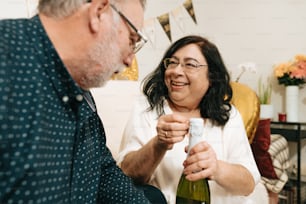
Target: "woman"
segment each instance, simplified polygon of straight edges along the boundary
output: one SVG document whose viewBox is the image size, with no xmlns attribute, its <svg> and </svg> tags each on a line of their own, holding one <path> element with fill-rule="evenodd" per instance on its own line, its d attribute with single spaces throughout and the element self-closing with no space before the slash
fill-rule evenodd
<svg viewBox="0 0 306 204">
<path fill-rule="evenodd" d="M 177 185 L 182 172 L 186 175 L 186 178 L 192 181 L 208 178 L 211 192 L 211 203 L 246 203 L 249 195 L 253 190 L 260 177 L 245 131 L 242 119 L 237 109 L 230 104 L 232 90 L 229 83 L 230 78 L 217 47 L 206 39 L 199 36 L 187 36 L 176 41 L 166 52 L 158 66 L 151 74 L 144 79 L 143 90 L 145 97 L 141 98 L 135 106 L 124 132 L 118 162 L 124 172 L 139 183 L 150 183 L 160 188 L 164 193 L 168 203 L 175 203 L 175 197 Z M 186 158 L 185 148 L 188 142 L 189 117 L 200 117 L 204 119 L 205 133 L 205 140 L 198 144 L 192 149 L 188 158 Z"/>
</svg>

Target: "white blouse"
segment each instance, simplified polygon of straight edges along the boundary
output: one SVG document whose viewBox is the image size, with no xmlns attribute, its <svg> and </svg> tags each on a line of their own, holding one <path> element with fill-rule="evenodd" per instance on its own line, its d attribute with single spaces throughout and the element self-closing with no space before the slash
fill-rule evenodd
<svg viewBox="0 0 306 204">
<path fill-rule="evenodd" d="M 241 164 L 249 170 L 253 176 L 255 183 L 258 183 L 260 179 L 260 174 L 257 167 L 250 147 L 241 116 L 235 107 L 233 106 L 230 115 L 230 119 L 223 128 L 214 126 L 209 122 L 205 124 L 204 135 L 204 139 L 212 146 L 216 153 L 218 160 L 222 160 L 231 163 Z M 146 144 L 150 140 L 157 135 L 156 128 L 158 116 L 155 111 L 147 111 L 148 105 L 146 98 L 141 96 L 135 105 L 125 128 L 118 157 L 118 164 L 120 165 L 125 155 L 132 151 L 136 151 Z M 188 139 L 186 136 L 183 141 L 174 145 L 172 149 L 167 151 L 164 157 L 156 169 L 150 180 L 150 184 L 151 184 L 161 189 L 165 196 L 169 204 L 175 204 L 177 186 L 183 169 L 183 162 L 186 158 L 186 154 L 184 150 L 185 146 L 188 145 Z M 210 180 L 209 182 L 211 195 L 211 204 L 253 203 L 249 197 L 233 195 L 225 190 L 214 181 Z M 168 105 L 165 102 L 164 110 L 166 114 L 171 114 L 172 112 Z"/>
</svg>

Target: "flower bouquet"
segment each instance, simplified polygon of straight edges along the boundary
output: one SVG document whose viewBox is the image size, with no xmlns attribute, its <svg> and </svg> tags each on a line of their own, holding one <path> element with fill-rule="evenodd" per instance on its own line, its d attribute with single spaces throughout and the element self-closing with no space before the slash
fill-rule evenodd
<svg viewBox="0 0 306 204">
<path fill-rule="evenodd" d="M 296 55 L 294 59 L 290 61 L 279 64 L 274 67 L 274 75 L 277 77 L 279 84 L 282 84 L 286 86 L 296 85 L 298 86 L 306 83 L 306 55 L 303 55 L 299 54 L 301 55 Z"/>
<path fill-rule="evenodd" d="M 286 93 L 285 97 L 286 101 L 286 105 L 287 121 L 290 122 L 298 122 L 299 118 L 298 116 L 299 110 L 299 93 L 298 89 L 302 85 L 306 83 L 306 56 L 304 55 L 296 55 L 294 59 L 291 61 L 279 64 L 280 65 L 275 66 L 274 71 L 274 75 L 277 77 L 279 84 L 283 84 L 286 88 Z"/>
</svg>

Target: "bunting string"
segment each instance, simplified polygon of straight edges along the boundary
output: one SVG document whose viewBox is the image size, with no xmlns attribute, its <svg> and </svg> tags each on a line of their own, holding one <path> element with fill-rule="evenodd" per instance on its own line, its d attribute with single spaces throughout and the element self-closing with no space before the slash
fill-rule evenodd
<svg viewBox="0 0 306 204">
<path fill-rule="evenodd" d="M 172 31 L 170 19 L 170 13 L 173 18 L 181 31 L 184 32 L 185 28 L 183 21 L 181 20 L 183 11 L 185 9 L 196 25 L 197 23 L 196 17 L 195 15 L 194 8 L 192 0 L 185 0 L 183 4 L 176 8 L 168 12 L 154 18 L 161 26 L 164 32 L 167 36 L 170 42 L 172 42 L 171 29 Z M 155 32 L 156 34 L 155 26 L 152 25 L 152 22 L 157 22 L 151 19 L 149 19 L 145 21 L 144 25 L 144 29 L 152 45 L 155 44 Z"/>
</svg>

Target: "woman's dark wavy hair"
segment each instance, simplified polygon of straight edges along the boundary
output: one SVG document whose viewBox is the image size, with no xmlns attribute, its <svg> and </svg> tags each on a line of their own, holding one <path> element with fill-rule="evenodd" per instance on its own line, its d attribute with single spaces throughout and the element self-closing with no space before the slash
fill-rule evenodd
<svg viewBox="0 0 306 204">
<path fill-rule="evenodd" d="M 142 90 L 146 97 L 150 105 L 148 111 L 156 110 L 159 116 L 164 114 L 163 107 L 164 103 L 164 99 L 169 99 L 168 92 L 164 79 L 165 75 L 165 68 L 163 63 L 163 59 L 172 57 L 175 52 L 185 46 L 190 44 L 194 44 L 198 45 L 208 64 L 208 77 L 210 82 L 210 86 L 201 101 L 199 105 L 200 112 L 202 117 L 211 119 L 213 124 L 219 126 L 224 126 L 229 118 L 231 108 L 230 101 L 232 97 L 232 89 L 230 85 L 230 77 L 217 47 L 211 42 L 201 36 L 192 35 L 181 38 L 170 46 L 164 55 L 157 68 L 142 80 Z"/>
</svg>

